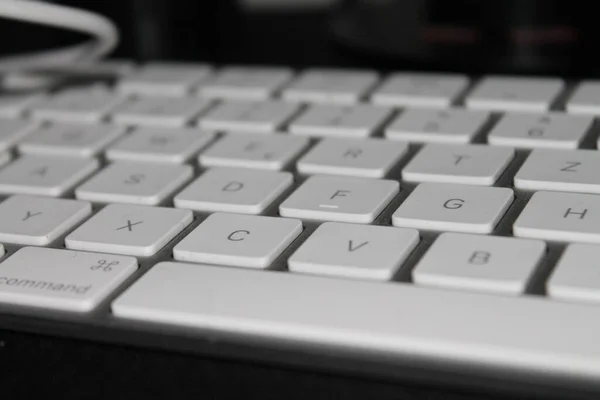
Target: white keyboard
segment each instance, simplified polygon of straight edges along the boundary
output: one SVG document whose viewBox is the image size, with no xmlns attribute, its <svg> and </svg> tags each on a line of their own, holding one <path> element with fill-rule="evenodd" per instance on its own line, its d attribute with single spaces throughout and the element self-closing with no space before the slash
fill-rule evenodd
<svg viewBox="0 0 600 400">
<path fill-rule="evenodd" d="M 569 84 L 559 79 L 490 76 L 475 80 L 462 75 L 400 73 L 383 76 L 371 71 L 309 70 L 300 73 L 284 68 L 233 67 L 215 68 L 201 64 L 158 63 L 128 68 L 115 84 L 28 95 L 0 95 L 0 236 L 0 315 L 26 315 L 58 322 L 109 324 L 147 323 L 148 329 L 179 327 L 189 334 L 235 335 L 303 346 L 324 346 L 333 351 L 351 350 L 390 358 L 425 360 L 595 382 L 600 381 L 600 158 L 595 116 L 600 114 L 600 82 Z"/>
</svg>

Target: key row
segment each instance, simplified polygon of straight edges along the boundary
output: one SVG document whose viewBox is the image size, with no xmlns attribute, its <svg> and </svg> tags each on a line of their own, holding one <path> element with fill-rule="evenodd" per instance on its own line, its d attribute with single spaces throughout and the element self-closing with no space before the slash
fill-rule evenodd
<svg viewBox="0 0 600 400">
<path fill-rule="evenodd" d="M 425 183 L 419 185 L 396 209 L 390 210 L 392 226 L 439 232 L 447 231 L 486 234 L 494 233 L 499 222 L 513 203 L 514 195 L 511 189 Z M 121 204 L 109 204 L 69 235 L 66 240 L 67 247 L 78 249 L 142 256 L 152 256 L 194 219 L 190 208 L 168 208 Z M 355 180 L 344 179 L 330 180 L 315 178 L 309 180 L 280 204 L 278 210 L 282 217 L 321 222 L 326 221 L 366 224 L 373 223 L 399 193 L 397 182 L 369 180 L 364 192 Z M 579 242 L 600 243 L 600 201 L 596 195 L 541 191 L 533 195 L 512 226 L 514 236 L 563 242 Z M 15 195 L 0 203 L 0 241 L 24 245 L 49 245 L 91 215 L 92 207 L 88 201 L 46 198 L 34 196 Z M 260 206 L 251 202 L 232 204 L 205 199 L 203 205 L 215 212 L 237 212 L 231 218 L 242 222 L 244 213 Z M 130 244 L 118 235 L 122 234 L 134 240 Z"/>
<path fill-rule="evenodd" d="M 87 152 L 97 151 L 125 132 L 128 127 L 154 128 L 155 135 L 165 135 L 169 132 L 194 132 L 190 124 L 205 131 L 256 134 L 277 133 L 283 130 L 294 136 L 357 138 L 365 138 L 382 133 L 388 139 L 422 143 L 448 143 L 461 144 L 484 140 L 493 145 L 521 148 L 577 148 L 591 135 L 594 121 L 592 116 L 577 116 L 557 112 L 539 113 L 508 112 L 498 122 L 492 121 L 490 112 L 459 109 L 440 110 L 419 108 L 408 108 L 397 113 L 389 108 L 367 105 L 342 106 L 328 105 L 313 105 L 306 107 L 274 101 L 259 102 L 231 101 L 215 103 L 191 99 L 149 98 L 129 99 L 111 112 L 95 112 L 96 104 L 89 104 L 89 95 L 80 93 L 64 95 L 50 98 L 31 112 L 31 116 L 35 121 L 30 124 L 0 117 L 0 131 L 4 148 L 29 134 L 24 147 L 30 152 L 46 147 L 55 147 L 70 155 L 86 155 L 80 148 L 85 146 Z M 102 123 L 106 117 L 114 124 L 94 126 L 87 122 Z M 40 127 L 38 120 L 54 122 Z M 104 94 L 110 99 L 115 100 L 114 94 Z M 95 118 L 88 118 L 88 113 L 95 113 Z M 99 95 L 92 95 L 94 102 Z"/>
<path fill-rule="evenodd" d="M 284 264 L 293 273 L 366 280 L 385 281 L 397 279 L 402 272 L 408 273 L 415 285 L 513 295 L 526 294 L 539 277 L 538 271 L 547 253 L 546 243 L 538 240 L 451 233 L 442 233 L 411 270 L 404 265 L 420 242 L 419 232 L 413 229 L 327 222 L 321 225 L 296 249 Z M 101 231 L 77 230 L 65 240 L 68 248 L 94 251 L 65 250 L 31 247 L 22 248 L 0 264 L 0 303 L 5 303 L 83 312 L 92 310 L 108 295 L 136 271 L 139 262 L 133 257 L 113 254 L 129 254 L 135 246 L 142 246 L 159 237 L 163 246 L 173 235 L 172 231 L 159 235 L 152 224 L 139 226 L 148 222 L 144 217 L 158 217 L 164 226 L 168 220 L 178 231 L 191 222 L 184 218 L 181 210 L 137 208 L 135 221 L 130 219 L 122 226 L 112 217 L 131 218 L 131 206 L 115 206 L 107 213 L 102 212 L 102 224 L 95 223 Z M 173 248 L 175 260 L 226 267 L 251 268 L 269 268 L 298 237 L 303 229 L 302 222 L 291 219 L 215 213 L 211 215 Z M 566 248 L 546 283 L 546 292 L 551 298 L 584 301 L 600 301 L 600 281 L 593 261 L 600 255 L 600 245 L 572 244 Z M 0 256 L 4 254 L 4 247 L 0 244 Z"/>
<path fill-rule="evenodd" d="M 225 211 L 260 214 L 282 194 L 292 188 L 295 180 L 293 173 L 258 169 L 266 165 L 241 155 L 237 160 L 234 153 L 226 154 L 219 143 L 200 156 L 201 165 L 208 168 L 195 179 L 193 167 L 189 165 L 118 161 L 109 164 L 101 169 L 97 159 L 64 158 L 44 156 L 24 155 L 0 169 L 0 195 L 21 194 L 58 197 L 74 192 L 75 198 L 101 203 L 115 202 L 151 205 L 161 204 L 173 197 L 176 206 L 205 212 Z M 309 176 L 323 176 L 323 188 L 333 187 L 340 178 L 357 183 L 353 186 L 357 193 L 363 193 L 384 182 L 365 178 L 399 177 L 405 182 L 424 183 L 446 183 L 483 186 L 493 186 L 505 172 L 514 158 L 514 150 L 505 148 L 495 148 L 482 145 L 426 145 L 398 171 L 398 167 L 406 158 L 408 145 L 381 141 L 351 143 L 330 139 L 321 142 L 299 160 L 296 165 L 298 171 Z M 512 179 L 514 187 L 528 191 L 546 190 L 585 193 L 600 193 L 600 178 L 597 173 L 600 163 L 600 153 L 594 150 L 577 150 L 573 151 L 538 149 L 529 154 Z M 10 157 L 5 153 L 1 163 L 8 163 Z M 320 190 L 315 188 L 311 198 Z M 395 179 L 388 182 L 398 185 Z"/>
<path fill-rule="evenodd" d="M 113 70 L 121 77 L 116 85 L 116 90 L 123 94 L 175 96 L 197 95 L 206 98 L 254 100 L 266 100 L 272 98 L 281 98 L 288 101 L 339 104 L 355 104 L 360 101 L 368 100 L 374 104 L 399 107 L 448 107 L 455 104 L 465 104 L 468 108 L 494 110 L 546 111 L 561 104 L 556 103 L 565 89 L 565 83 L 559 78 L 489 76 L 477 81 L 474 88 L 468 76 L 457 74 L 421 73 L 393 73 L 383 79 L 374 71 L 330 69 L 310 69 L 297 74 L 290 69 L 278 67 L 257 67 L 229 66 L 216 71 L 206 64 L 154 63 L 136 67 L 131 63 L 113 63 Z M 600 83 L 586 80 L 579 85 L 564 106 L 568 112 L 598 114 L 600 110 Z"/>
</svg>

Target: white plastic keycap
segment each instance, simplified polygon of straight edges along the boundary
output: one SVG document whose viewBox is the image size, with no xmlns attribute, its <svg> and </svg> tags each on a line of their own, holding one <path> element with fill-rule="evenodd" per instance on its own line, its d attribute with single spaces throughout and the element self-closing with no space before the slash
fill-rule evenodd
<svg viewBox="0 0 600 400">
<path fill-rule="evenodd" d="M 243 136 L 233 133 L 224 136 L 199 155 L 198 160 L 200 165 L 210 167 L 233 167 L 252 168 L 272 170 L 281 170 L 287 167 L 292 161 L 296 159 L 309 144 L 309 138 L 280 134 L 270 135 L 245 133 Z"/>
<path fill-rule="evenodd" d="M 193 177 L 193 168 L 188 165 L 177 165 L 153 163 L 123 162 L 116 162 L 108 166 L 76 189 L 75 194 L 78 199 L 104 203 L 127 203 L 149 205 L 158 205 Z"/>
<path fill-rule="evenodd" d="M 112 142 L 125 133 L 125 129 L 109 125 L 74 124 L 60 123 L 54 123 L 39 128 L 35 130 L 23 140 L 18 145 L 19 152 L 23 154 L 35 154 L 51 156 L 88 157 L 92 157 L 96 155 Z"/>
<path fill-rule="evenodd" d="M 509 148 L 492 147 L 479 144 L 464 145 L 436 144 L 431 143 L 424 146 L 402 170 L 402 179 L 409 182 L 435 182 L 480 185 L 494 185 L 514 157 L 514 150 Z"/>
<path fill-rule="evenodd" d="M 205 212 L 225 212 L 249 214 L 260 214 L 293 183 L 293 175 L 288 172 L 263 171 L 239 168 L 210 168 L 174 197 L 175 207 Z"/>
<path fill-rule="evenodd" d="M 225 100 L 221 102 L 213 109 L 205 115 L 198 119 L 197 123 L 200 128 L 210 130 L 230 132 L 257 133 L 272 133 L 282 128 L 298 111 L 299 107 L 294 104 L 272 100 L 258 101 Z"/>
<path fill-rule="evenodd" d="M 118 91 L 126 94 L 172 96 L 184 96 L 190 92 L 211 75 L 211 69 L 207 65 L 196 63 L 153 62 L 145 65 L 128 74 L 120 80 L 117 86 Z"/>
<path fill-rule="evenodd" d="M 51 243 L 63 234 L 90 215 L 92 211 L 91 203 L 67 199 L 58 199 L 24 195 L 15 195 L 0 203 L 0 242 L 43 246 Z"/>
<path fill-rule="evenodd" d="M 510 188 L 488 187 L 440 183 L 421 183 L 415 189 L 392 215 L 392 222 L 394 226 L 440 231 L 451 231 L 471 233 L 491 233 L 514 200 L 514 192 Z"/>
<path fill-rule="evenodd" d="M 398 164 L 408 151 L 408 144 L 400 142 L 392 142 L 379 139 L 343 139 L 331 138 L 322 140 L 297 162 L 297 170 L 303 174 L 318 174 L 339 175 L 376 178 L 383 178 Z"/>
<path fill-rule="evenodd" d="M 29 155 L 25 155 L 14 161 L 9 165 L 0 170 L 0 194 L 26 194 L 57 197 L 62 195 L 91 174 L 98 168 L 99 164 L 96 159 L 86 159 Z"/>
<path fill-rule="evenodd" d="M 32 247 L 26 247 L 21 249 L 0 264 L 0 303 L 73 312 L 89 312 L 95 308 L 137 269 L 137 262 L 135 258 L 108 254 L 90 253 L 68 250 Z"/>
<path fill-rule="evenodd" d="M 299 220 L 261 216 L 240 215 L 221 213 L 213 213 L 206 219 L 173 249 L 173 255 L 176 260 L 232 266 L 254 268 L 268 268 L 275 260 L 299 235 L 302 231 L 303 226 Z"/>
<path fill-rule="evenodd" d="M 596 303 L 600 301 L 600 276 L 598 272 L 597 262 L 600 257 L 600 246 L 593 244 L 578 244 L 569 244 L 561 256 L 546 284 L 546 290 L 548 295 L 553 299 L 566 301 Z"/>
<path fill-rule="evenodd" d="M 358 105 L 341 106 L 339 105 L 312 105 L 289 124 L 288 131 L 293 134 L 300 135 L 322 137 L 335 137 L 358 138 L 371 136 L 380 130 L 382 126 L 389 118 L 392 114 L 391 109 L 383 107 L 362 104 Z"/>
<path fill-rule="evenodd" d="M 376 84 L 378 80 L 378 75 L 374 72 L 366 71 L 328 69 L 312 69 L 304 72 L 283 91 L 282 96 L 284 100 L 296 102 L 322 103 L 339 104 L 354 104 L 365 97 Z"/>
<path fill-rule="evenodd" d="M 514 184 L 517 188 L 534 191 L 539 190 L 562 191 L 600 194 L 600 153 L 596 150 L 589 150 L 585 149 L 573 150 L 536 149 L 531 152 L 526 160 L 514 177 Z"/>
<path fill-rule="evenodd" d="M 600 196 L 593 194 L 570 193 L 539 191 L 534 193 L 513 225 L 513 232 L 515 236 L 555 241 L 600 243 Z"/>
<path fill-rule="evenodd" d="M 428 142 L 463 144 L 471 142 L 481 131 L 491 116 L 486 112 L 458 109 L 447 109 L 441 110 L 421 108 L 410 108 L 401 112 L 385 129 L 385 135 L 387 139 L 401 140 L 420 143 L 430 143 Z"/>
<path fill-rule="evenodd" d="M 362 178 L 323 176 L 311 176 L 279 206 L 280 216 L 313 220 L 360 223 L 372 223 L 377 217 L 399 192 L 400 185 L 397 181 Z"/>
<path fill-rule="evenodd" d="M 397 73 L 390 76 L 371 94 L 370 99 L 373 104 L 398 107 L 417 107 L 440 108 L 447 108 L 451 106 L 455 103 L 459 96 L 465 89 L 469 81 L 465 75 L 443 74 L 405 73 Z"/>
<path fill-rule="evenodd" d="M 137 256 L 150 256 L 155 254 L 193 221 L 193 215 L 191 211 L 168 208 L 120 204 L 111 204 L 106 206 L 65 238 L 65 244 L 67 248 L 87 251 L 104 252 Z"/>
<path fill-rule="evenodd" d="M 201 84 L 198 90 L 200 96 L 208 98 L 260 100 L 266 100 L 275 94 L 292 78 L 293 74 L 291 70 L 286 68 L 244 67 L 227 67 L 220 70 L 213 78 L 206 81 Z"/>
<path fill-rule="evenodd" d="M 162 96 L 156 96 L 152 97 L 141 97 L 129 99 L 112 113 L 111 119 L 115 124 L 129 126 L 145 126 L 167 128 L 182 128 L 192 121 L 195 117 L 211 108 L 214 103 L 210 100 L 191 97 L 173 98 Z"/>
<path fill-rule="evenodd" d="M 117 95 L 106 90 L 76 90 L 61 92 L 52 96 L 45 97 L 34 103 L 29 109 L 30 117 L 37 120 L 43 120 L 76 123 L 98 123 L 102 121 L 107 117 L 109 113 L 125 101 L 124 97 Z"/>
<path fill-rule="evenodd" d="M 112 145 L 106 150 L 106 156 L 109 160 L 182 164 L 187 161 L 210 143 L 214 137 L 212 133 L 191 128 L 169 129 L 163 129 L 144 127 L 140 127 Z"/>
<path fill-rule="evenodd" d="M 600 348 L 596 345 L 600 330 L 597 307 L 549 300 L 532 296 L 504 296 L 424 287 L 398 282 L 373 282 L 270 271 L 250 271 L 239 268 L 171 263 L 160 263 L 152 268 L 112 303 L 112 311 L 116 318 L 142 321 L 227 334 L 245 335 L 270 342 L 283 340 L 302 346 L 327 346 L 333 350 L 349 348 L 369 354 L 390 357 L 409 357 L 416 360 L 442 359 L 476 368 L 493 367 L 512 371 L 594 379 L 600 375 Z"/>
<path fill-rule="evenodd" d="M 467 108 L 473 109 L 507 111 L 532 112 L 541 112 L 548 111 L 553 105 L 558 96 L 564 88 L 564 83 L 561 79 L 548 78 L 526 77 L 490 76 L 480 81 L 475 88 L 467 97 L 465 101 Z"/>
<path fill-rule="evenodd" d="M 538 266 L 545 254 L 546 244 L 542 241 L 492 236 L 455 233 L 442 233 L 418 263 L 412 273 L 413 280 L 416 284 L 463 290 L 472 290 L 484 292 L 518 295 L 525 293 L 532 283 Z"/>
<path fill-rule="evenodd" d="M 412 229 L 327 222 L 320 225 L 317 229 L 296 251 L 288 260 L 289 270 L 293 272 L 361 279 L 378 280 L 391 280 L 419 242 L 419 232 Z"/>
<path fill-rule="evenodd" d="M 577 149 L 588 134 L 593 123 L 593 118 L 589 116 L 578 116 L 561 113 L 547 113 L 543 114 L 519 112 L 512 112 L 504 115 L 489 133 L 487 139 L 489 144 L 529 149 L 540 148 Z"/>
</svg>

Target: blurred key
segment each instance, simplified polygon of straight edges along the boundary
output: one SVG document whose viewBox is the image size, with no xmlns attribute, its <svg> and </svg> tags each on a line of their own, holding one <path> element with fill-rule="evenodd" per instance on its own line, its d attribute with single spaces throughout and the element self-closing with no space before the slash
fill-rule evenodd
<svg viewBox="0 0 600 400">
<path fill-rule="evenodd" d="M 593 123 L 593 118 L 588 116 L 575 116 L 562 113 L 548 113 L 544 114 L 526 113 L 506 113 L 490 132 L 487 139 L 489 144 L 523 148 L 551 148 L 576 149 L 588 134 Z"/>
<path fill-rule="evenodd" d="M 4 151 L 10 149 L 25 137 L 39 127 L 39 123 L 24 120 L 0 118 L 0 151 Z"/>
<path fill-rule="evenodd" d="M 274 261 L 301 233 L 303 227 L 301 221 L 293 219 L 220 213 L 213 213 L 172 249 L 175 260 L 240 267 L 257 268 L 268 268 Z"/>
<path fill-rule="evenodd" d="M 287 167 L 309 144 L 309 138 L 280 134 L 271 135 L 255 134 L 247 134 L 241 135 L 229 134 L 222 137 L 206 150 L 200 154 L 198 158 L 200 165 L 212 167 L 216 166 L 227 167 L 255 168 L 273 170 L 281 170 Z"/>
<path fill-rule="evenodd" d="M 260 214 L 293 183 L 293 175 L 288 172 L 262 171 L 249 169 L 235 168 L 211 168 L 175 196 L 174 203 L 176 207 L 205 212 L 228 212 L 248 214 Z"/>
<path fill-rule="evenodd" d="M 518 188 L 528 190 L 545 190 L 590 193 L 600 194 L 600 153 L 596 150 L 590 150 L 584 149 L 576 150 L 534 149 L 514 177 L 514 185 Z"/>
<path fill-rule="evenodd" d="M 109 114 L 113 110 L 126 100 L 122 97 L 106 90 L 76 90 L 74 91 L 67 91 L 46 97 L 35 103 L 30 108 L 30 114 L 33 119 L 74 123 L 97 123 L 103 121 Z"/>
<path fill-rule="evenodd" d="M 440 108 L 447 108 L 455 104 L 458 97 L 466 88 L 469 82 L 468 78 L 463 75 L 439 74 L 397 73 L 390 76 L 371 94 L 370 99 L 373 104 L 398 107 L 417 107 Z"/>
<path fill-rule="evenodd" d="M 282 94 L 282 98 L 289 101 L 300 102 L 342 104 L 355 104 L 367 96 L 369 92 L 376 84 L 378 80 L 378 76 L 376 72 L 366 71 L 327 69 L 312 69 L 304 72 L 285 89 Z"/>
<path fill-rule="evenodd" d="M 171 98 L 163 96 L 159 97 L 142 97 L 129 99 L 112 113 L 111 118 L 114 123 L 119 125 L 138 126 L 145 126 L 169 128 L 178 128 L 183 127 L 188 124 L 197 116 L 201 113 L 209 109 L 214 103 L 210 100 L 191 97 L 179 98 Z"/>
<path fill-rule="evenodd" d="M 393 112 L 387 108 L 361 104 L 361 105 L 346 106 L 332 105 L 312 105 L 297 118 L 291 122 L 288 128 L 290 133 L 298 135 L 329 137 L 366 137 L 375 134 L 389 118 Z"/>
<path fill-rule="evenodd" d="M 35 154 L 53 156 L 92 157 L 96 155 L 112 142 L 125 133 L 125 129 L 105 124 L 101 125 L 55 123 L 43 126 L 37 129 L 25 138 L 18 146 L 19 152 L 25 154 Z"/>
<path fill-rule="evenodd" d="M 544 112 L 549 110 L 553 106 L 556 99 L 564 87 L 564 83 L 561 79 L 530 77 L 515 77 L 489 76 L 480 81 L 475 88 L 467 97 L 465 101 L 466 106 L 471 109 L 505 111 L 536 112 Z"/>
<path fill-rule="evenodd" d="M 128 162 L 118 162 L 109 165 L 75 190 L 75 194 L 78 199 L 106 203 L 128 203 L 150 205 L 157 205 L 182 186 L 193 176 L 193 168 L 187 165 L 176 165 Z"/>
<path fill-rule="evenodd" d="M 205 115 L 200 118 L 197 123 L 200 128 L 210 130 L 231 132 L 235 133 L 239 132 L 246 133 L 272 133 L 282 128 L 299 110 L 299 106 L 290 103 L 275 101 L 249 101 L 227 100 L 220 103 L 213 109 Z"/>
<path fill-rule="evenodd" d="M 87 159 L 26 155 L 19 158 L 0 170 L 0 194 L 26 194 L 59 197 L 90 175 L 98 168 L 99 164 L 96 159 Z"/>
<path fill-rule="evenodd" d="M 402 179 L 411 182 L 439 182 L 480 185 L 493 185 L 505 170 L 514 156 L 514 149 L 494 147 L 479 144 L 462 145 L 444 144 L 427 144 L 410 161 L 402 170 Z"/>
<path fill-rule="evenodd" d="M 545 254 L 546 244 L 542 241 L 480 235 L 451 233 L 442 233 L 436 240 L 412 272 L 413 281 L 419 285 L 432 286 L 463 290 L 472 290 L 484 292 L 517 295 L 523 294 L 531 286 L 538 266 Z"/>
<path fill-rule="evenodd" d="M 189 93 L 201 82 L 211 75 L 211 68 L 204 64 L 184 63 L 175 63 L 155 62 L 144 65 L 132 73 L 128 74 L 120 80 L 117 86 L 117 90 L 122 93 L 156 96 L 183 96 Z"/>
<path fill-rule="evenodd" d="M 583 81 L 578 85 L 573 93 L 567 101 L 566 106 L 566 111 L 571 114 L 600 115 L 600 81 Z"/>
<path fill-rule="evenodd" d="M 456 109 L 437 110 L 433 109 L 415 109 L 406 109 L 385 128 L 385 135 L 388 139 L 401 140 L 422 143 L 458 143 L 463 144 L 471 142 L 482 131 L 490 116 L 487 112 Z"/>
<path fill-rule="evenodd" d="M 280 216 L 312 220 L 360 223 L 367 224 L 373 222 L 398 193 L 400 186 L 397 181 L 359 178 L 324 176 L 311 176 L 279 206 Z"/>
<path fill-rule="evenodd" d="M 408 144 L 400 142 L 394 142 L 378 139 L 336 139 L 332 138 L 322 140 L 297 162 L 297 170 L 303 174 L 319 174 L 340 175 L 375 178 L 384 178 L 391 169 L 395 167 L 408 151 Z"/>
<path fill-rule="evenodd" d="M 200 96 L 208 98 L 212 98 L 258 100 L 267 100 L 280 90 L 293 76 L 292 70 L 285 68 L 243 67 L 226 67 L 218 72 L 215 77 L 202 83 L 198 91 Z"/>
<path fill-rule="evenodd" d="M 67 248 L 88 251 L 130 255 L 143 257 L 154 255 L 159 251 L 188 225 L 193 221 L 192 211 L 169 208 L 122 204 L 110 204 L 102 209 L 65 238 L 65 244 Z"/>
<path fill-rule="evenodd" d="M 24 195 L 15 195 L 0 203 L 0 242 L 43 246 L 49 244 L 80 222 L 92 213 L 91 203 L 67 199 L 58 199 Z"/>
<path fill-rule="evenodd" d="M 214 139 L 214 135 L 210 132 L 202 131 L 192 128 L 166 129 L 143 127 L 139 127 L 131 133 L 123 137 L 108 148 L 106 152 L 106 156 L 109 160 L 120 161 L 152 162 L 182 164 L 187 161 L 207 145 Z"/>
</svg>

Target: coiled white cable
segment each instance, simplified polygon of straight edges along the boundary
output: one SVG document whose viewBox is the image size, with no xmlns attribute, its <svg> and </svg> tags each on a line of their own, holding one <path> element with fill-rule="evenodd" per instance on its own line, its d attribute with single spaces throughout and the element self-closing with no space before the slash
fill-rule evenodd
<svg viewBox="0 0 600 400">
<path fill-rule="evenodd" d="M 75 69 L 79 66 L 90 63 L 109 53 L 118 43 L 118 30 L 112 22 L 103 16 L 87 11 L 70 7 L 31 0 L 0 0 L 0 18 L 5 18 L 71 30 L 91 35 L 92 39 L 79 45 L 28 54 L 23 54 L 0 58 L 0 74 L 33 72 L 37 70 L 47 70 Z"/>
</svg>

